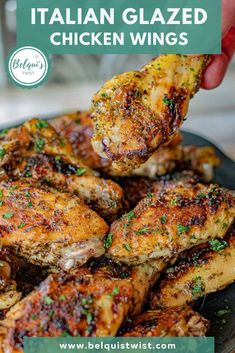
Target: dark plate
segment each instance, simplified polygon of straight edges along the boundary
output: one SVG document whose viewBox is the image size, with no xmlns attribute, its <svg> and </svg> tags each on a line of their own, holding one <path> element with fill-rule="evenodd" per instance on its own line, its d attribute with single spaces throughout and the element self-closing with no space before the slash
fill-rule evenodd
<svg viewBox="0 0 235 353">
<path fill-rule="evenodd" d="M 230 285 L 221 291 L 210 295 L 196 303 L 195 308 L 198 311 L 204 316 L 209 319 L 211 323 L 211 327 L 208 333 L 209 336 L 214 336 L 216 344 L 216 353 L 231 353 L 235 352 L 235 283 Z M 220 167 L 216 168 L 214 181 L 230 189 L 235 189 L 235 163 L 231 160 L 220 150 L 213 144 L 207 140 L 197 135 L 187 132 L 183 132 L 184 138 L 183 142 L 185 145 L 194 144 L 200 146 L 211 146 L 215 148 L 217 154 L 221 161 Z M 219 310 L 225 310 L 226 314 L 218 317 Z"/>
<path fill-rule="evenodd" d="M 208 335 L 215 337 L 216 347 L 216 353 L 235 353 L 235 283 L 218 292 L 210 295 L 195 304 L 195 309 L 208 319 L 210 320 L 211 326 Z M 183 145 L 211 146 L 215 148 L 217 154 L 221 161 L 220 166 L 216 169 L 214 181 L 219 184 L 230 189 L 235 189 L 235 163 L 230 159 L 219 149 L 213 144 L 207 140 L 195 134 L 183 131 L 183 138 L 184 136 Z M 227 314 L 218 317 L 218 310 L 226 310 Z M 54 116 L 41 117 L 49 119 Z"/>
</svg>

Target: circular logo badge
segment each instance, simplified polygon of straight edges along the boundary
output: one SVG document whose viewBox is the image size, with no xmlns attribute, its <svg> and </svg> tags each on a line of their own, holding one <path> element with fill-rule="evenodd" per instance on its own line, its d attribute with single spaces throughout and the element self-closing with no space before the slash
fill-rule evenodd
<svg viewBox="0 0 235 353">
<path fill-rule="evenodd" d="M 40 50 L 34 47 L 29 46 L 25 46 L 17 49 L 9 57 L 8 66 L 8 70 L 10 77 L 13 82 L 19 86 L 26 88 L 32 88 L 36 87 L 44 82 L 48 77 L 47 77 L 49 70 L 49 61 L 45 54 Z"/>
</svg>

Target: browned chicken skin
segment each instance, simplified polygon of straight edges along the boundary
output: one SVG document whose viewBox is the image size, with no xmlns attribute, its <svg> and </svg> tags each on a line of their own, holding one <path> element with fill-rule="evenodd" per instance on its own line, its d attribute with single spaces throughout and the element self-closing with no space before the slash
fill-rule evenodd
<svg viewBox="0 0 235 353">
<path fill-rule="evenodd" d="M 5 135 L 1 145 L 5 152 L 4 157 L 0 164 L 10 176 L 21 177 L 30 176 L 38 181 L 46 183 L 52 186 L 78 195 L 82 200 L 103 217 L 109 221 L 116 219 L 125 205 L 124 194 L 120 186 L 113 181 L 99 178 L 98 174 L 84 164 L 84 162 L 73 155 L 71 146 L 67 141 L 60 138 L 52 127 L 45 121 L 33 119 L 24 124 L 24 126 L 11 130 Z M 24 143 L 19 142 L 20 138 L 22 133 Z"/>
<path fill-rule="evenodd" d="M 66 270 L 84 263 L 91 257 L 101 256 L 104 252 L 103 241 L 104 235 L 108 232 L 108 227 L 104 220 L 86 206 L 78 197 L 57 191 L 53 189 L 39 188 L 26 180 L 16 181 L 5 180 L 0 183 L 1 197 L 2 205 L 0 209 L 0 224 L 1 242 L 2 246 L 10 247 L 15 253 L 19 254 L 29 260 L 30 262 L 44 266 L 54 265 Z"/>
<path fill-rule="evenodd" d="M 126 337 L 138 337 L 171 336 L 175 337 L 180 336 L 204 336 L 208 330 L 209 326 L 209 322 L 207 320 L 187 306 L 182 306 L 182 307 L 170 309 L 154 311 L 147 311 L 140 315 L 132 317 L 123 327 L 120 332 L 120 335 Z"/>
<path fill-rule="evenodd" d="M 94 129 L 94 135 L 92 141 L 95 150 L 100 156 L 111 159 L 115 168 L 124 175 L 128 172 L 138 167 L 147 160 L 156 149 L 170 141 L 178 129 L 182 124 L 188 109 L 189 101 L 199 88 L 204 69 L 208 62 L 209 56 L 162 55 L 145 65 L 140 71 L 128 72 L 115 77 L 106 83 L 94 97 L 93 102 L 92 114 Z"/>
<path fill-rule="evenodd" d="M 155 309 L 162 307 L 177 307 L 194 301 L 199 298 L 208 294 L 222 289 L 234 281 L 235 281 L 235 230 L 233 225 L 224 239 L 215 239 L 207 243 L 193 249 L 185 254 L 185 257 L 167 270 L 166 276 L 160 284 L 160 289 L 151 295 L 151 308 Z"/>
<path fill-rule="evenodd" d="M 116 221 L 111 225 L 112 243 L 108 253 L 114 259 L 130 264 L 138 264 L 155 259 L 164 257 L 164 259 L 175 257 L 183 251 L 196 245 L 217 237 L 224 237 L 235 216 L 235 200 L 234 193 L 228 191 L 216 185 L 205 186 L 200 183 L 191 188 L 180 186 L 164 190 L 154 194 L 150 194 L 138 204 L 134 210 L 123 216 L 120 220 Z"/>
<path fill-rule="evenodd" d="M 0 311 L 3 311 L 9 308 L 19 301 L 21 297 L 21 293 L 17 289 L 16 283 L 14 279 L 16 274 L 20 267 L 20 263 L 17 257 L 10 253 L 7 249 L 1 248 L 0 251 Z"/>
</svg>

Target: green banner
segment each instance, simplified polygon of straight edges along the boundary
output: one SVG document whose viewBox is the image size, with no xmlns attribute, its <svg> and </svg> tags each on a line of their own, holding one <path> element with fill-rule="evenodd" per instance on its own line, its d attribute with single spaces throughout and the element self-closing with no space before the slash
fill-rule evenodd
<svg viewBox="0 0 235 353">
<path fill-rule="evenodd" d="M 148 53 L 155 55 L 161 53 L 196 54 L 211 54 L 220 53 L 221 49 L 221 0 L 117 0 L 17 0 L 17 47 L 30 46 L 38 48 L 46 54 L 140 54 Z"/>
<path fill-rule="evenodd" d="M 103 338 L 99 337 L 89 338 L 74 337 L 46 338 L 30 338 L 26 337 L 24 343 L 24 353 L 53 353 L 84 352 L 91 353 L 98 352 L 106 353 L 104 352 L 118 353 L 122 352 L 137 353 L 162 352 L 167 353 L 171 352 L 178 353 L 214 353 L 214 339 L 210 337 L 132 337 L 125 338 L 123 337 Z"/>
</svg>

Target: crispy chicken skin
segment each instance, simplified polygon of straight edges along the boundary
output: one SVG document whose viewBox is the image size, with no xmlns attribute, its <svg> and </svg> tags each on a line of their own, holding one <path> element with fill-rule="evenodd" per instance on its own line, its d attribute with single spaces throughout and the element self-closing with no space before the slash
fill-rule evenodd
<svg viewBox="0 0 235 353">
<path fill-rule="evenodd" d="M 104 170 L 111 165 L 110 160 L 100 157 L 94 150 L 91 144 L 91 140 L 93 133 L 93 128 L 91 119 L 89 111 L 80 111 L 72 113 L 53 119 L 49 123 L 54 127 L 56 131 L 62 138 L 66 138 L 71 144 L 73 149 L 73 153 L 84 161 L 86 165 L 93 169 L 98 170 Z"/>
<path fill-rule="evenodd" d="M 114 222 L 111 226 L 110 232 L 112 235 L 112 244 L 108 252 L 113 259 L 129 264 L 138 264 L 158 258 L 164 257 L 165 259 L 175 257 L 183 251 L 196 245 L 217 237 L 224 237 L 228 228 L 234 219 L 235 213 L 235 198 L 233 193 L 216 185 L 205 186 L 201 184 L 198 184 L 189 189 L 182 186 L 171 189 L 166 189 L 155 194 L 150 194 L 138 204 L 134 210 L 124 215 L 121 219 Z"/>
<path fill-rule="evenodd" d="M 162 307 L 177 307 L 196 300 L 198 298 L 213 292 L 219 291 L 234 281 L 235 281 L 235 229 L 232 227 L 229 231 L 224 240 L 216 239 L 208 243 L 198 247 L 194 248 L 189 252 L 187 252 L 185 257 L 167 270 L 165 278 L 161 281 L 159 290 L 151 295 L 151 308 L 154 309 Z"/>
<path fill-rule="evenodd" d="M 194 95 L 200 86 L 202 74 L 209 60 L 208 56 L 162 55 L 150 62 L 139 71 L 128 72 L 115 77 L 106 83 L 93 98 L 92 116 L 94 129 L 94 135 L 92 139 L 92 144 L 95 150 L 100 156 L 112 160 L 114 168 L 123 174 L 138 167 L 148 159 L 155 150 L 172 139 L 175 133 L 182 124 L 188 109 L 189 101 Z"/>
<path fill-rule="evenodd" d="M 177 308 L 154 311 L 147 311 L 140 315 L 132 317 L 123 327 L 120 332 L 120 335 L 126 337 L 146 337 L 162 336 L 160 337 L 169 336 L 175 337 L 180 336 L 204 336 L 209 328 L 209 322 L 199 314 L 193 311 L 190 307 L 186 306 L 181 307 Z"/>
<path fill-rule="evenodd" d="M 107 276 L 96 274 L 92 275 L 86 274 L 78 275 L 80 274 L 62 275 L 58 274 L 50 276 L 40 284 L 39 288 L 13 307 L 7 314 L 6 318 L 1 324 L 0 330 L 3 337 L 2 342 L 3 352 L 23 352 L 23 336 L 49 337 L 56 336 L 60 336 L 66 333 L 72 336 L 112 336 L 116 334 L 129 309 L 129 301 L 132 296 L 132 287 L 128 280 L 124 279 L 120 280 L 111 279 Z"/>
<path fill-rule="evenodd" d="M 23 179 L 19 181 L 11 181 L 7 180 L 0 183 L 2 205 L 0 209 L 0 224 L 1 242 L 2 246 L 10 247 L 14 252 L 25 258 L 30 262 L 43 266 L 55 265 L 60 267 L 65 270 L 83 264 L 91 257 L 101 256 L 104 252 L 103 242 L 103 238 L 108 230 L 108 226 L 103 219 L 90 209 L 77 197 L 51 189 L 39 188 Z"/>
<path fill-rule="evenodd" d="M 104 218 L 111 222 L 119 216 L 125 204 L 123 191 L 119 185 L 112 181 L 101 178 L 80 159 L 74 156 L 72 152 L 72 146 L 65 139 L 61 139 L 52 127 L 45 121 L 32 119 L 19 128 L 8 132 L 1 143 L 5 152 L 4 158 L 1 162 L 2 166 L 9 175 L 17 177 L 31 176 L 36 180 L 46 183 L 54 187 L 76 194 L 88 205 Z M 21 139 L 19 133 L 23 133 L 24 141 L 29 141 L 22 145 L 17 141 Z M 6 148 L 10 143 L 11 147 Z"/>
</svg>

